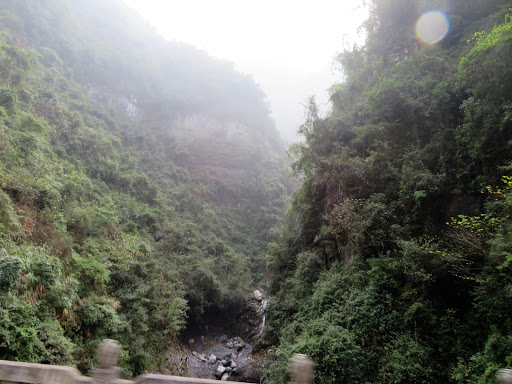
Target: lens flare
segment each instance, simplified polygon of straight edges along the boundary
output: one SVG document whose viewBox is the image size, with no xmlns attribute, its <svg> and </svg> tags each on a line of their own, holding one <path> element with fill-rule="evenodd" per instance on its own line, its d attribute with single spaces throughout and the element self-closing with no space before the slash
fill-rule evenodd
<svg viewBox="0 0 512 384">
<path fill-rule="evenodd" d="M 434 45 L 443 39 L 449 31 L 450 27 L 450 22 L 448 17 L 442 10 L 432 10 L 423 14 L 418 20 L 415 27 L 415 34 L 417 39 L 422 43 L 428 45 Z"/>
</svg>

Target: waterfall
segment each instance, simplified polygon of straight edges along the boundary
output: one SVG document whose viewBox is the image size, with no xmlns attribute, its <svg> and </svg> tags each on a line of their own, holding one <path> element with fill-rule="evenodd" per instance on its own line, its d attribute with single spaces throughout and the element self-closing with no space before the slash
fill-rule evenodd
<svg viewBox="0 0 512 384">
<path fill-rule="evenodd" d="M 261 321 L 258 330 L 258 334 L 261 334 L 263 331 L 265 325 L 266 319 L 266 315 L 265 311 L 267 306 L 268 301 L 269 300 L 265 299 L 262 301 L 261 314 Z"/>
</svg>

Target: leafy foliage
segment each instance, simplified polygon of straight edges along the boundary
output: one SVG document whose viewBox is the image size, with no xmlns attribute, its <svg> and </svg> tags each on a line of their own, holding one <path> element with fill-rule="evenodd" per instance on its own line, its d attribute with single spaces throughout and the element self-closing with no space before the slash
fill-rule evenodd
<svg viewBox="0 0 512 384">
<path fill-rule="evenodd" d="M 201 317 L 205 311 L 229 308 L 239 302 L 250 285 L 263 276 L 265 247 L 289 189 L 281 142 L 270 118 L 263 94 L 249 77 L 235 72 L 230 64 L 209 57 L 206 53 L 160 39 L 136 16 L 118 1 L 0 1 L 0 189 L 0 358 L 54 364 L 72 364 L 84 371 L 90 370 L 98 343 L 105 337 L 117 338 L 124 346 L 122 364 L 126 378 L 154 368 L 162 351 L 177 338 L 181 330 Z"/>
<path fill-rule="evenodd" d="M 296 158 L 293 170 L 304 179 L 268 252 L 273 294 L 267 331 L 280 341 L 270 358 L 268 374 L 274 384 L 287 382 L 285 362 L 292 353 L 310 353 L 316 365 L 316 383 L 493 383 L 497 369 L 511 366 L 510 289 L 510 176 L 504 176 L 505 187 L 500 187 L 502 175 L 510 173 L 512 132 L 510 124 L 511 83 L 510 17 L 503 1 L 453 1 L 448 9 L 440 1 L 434 4 L 449 14 L 452 30 L 437 46 L 423 46 L 414 38 L 414 25 L 419 16 L 433 7 L 432 1 L 376 0 L 370 2 L 370 17 L 365 26 L 368 34 L 366 45 L 340 54 L 339 59 L 345 74 L 345 82 L 331 87 L 332 112 L 325 118 L 320 118 L 313 100 L 309 106 L 307 120 L 300 130 L 305 140 L 291 149 Z"/>
</svg>

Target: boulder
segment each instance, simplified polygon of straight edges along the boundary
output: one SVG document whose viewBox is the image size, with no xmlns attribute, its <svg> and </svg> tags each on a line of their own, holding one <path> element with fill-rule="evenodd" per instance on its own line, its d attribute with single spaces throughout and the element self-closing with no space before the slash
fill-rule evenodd
<svg viewBox="0 0 512 384">
<path fill-rule="evenodd" d="M 229 374 L 228 373 L 224 373 L 221 378 L 221 381 L 227 381 L 229 377 Z"/>
<path fill-rule="evenodd" d="M 215 364 L 215 363 L 217 359 L 217 357 L 213 354 L 211 354 L 209 358 L 209 364 Z"/>
<path fill-rule="evenodd" d="M 225 372 L 226 371 L 226 367 L 222 366 L 224 365 L 219 365 L 216 370 L 215 372 L 215 376 L 218 378 L 221 378 Z"/>
<path fill-rule="evenodd" d="M 253 293 L 253 298 L 257 300 L 258 301 L 262 301 L 263 297 L 262 293 L 258 290 L 255 290 Z"/>
<path fill-rule="evenodd" d="M 233 369 L 237 367 L 237 365 L 235 361 L 231 361 L 230 367 Z"/>
</svg>

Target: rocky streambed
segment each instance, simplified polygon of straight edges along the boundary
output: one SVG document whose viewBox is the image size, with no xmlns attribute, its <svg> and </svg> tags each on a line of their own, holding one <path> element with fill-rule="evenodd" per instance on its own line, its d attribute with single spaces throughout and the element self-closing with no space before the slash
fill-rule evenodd
<svg viewBox="0 0 512 384">
<path fill-rule="evenodd" d="M 216 338 L 205 338 L 194 346 L 189 346 L 190 353 L 188 358 L 189 376 L 216 379 L 226 381 L 257 382 L 261 382 L 261 371 L 262 355 L 253 354 L 253 346 L 237 336 L 229 339 L 226 334 Z"/>
<path fill-rule="evenodd" d="M 255 353 L 254 346 L 260 344 L 260 337 L 264 327 L 266 300 L 262 290 L 255 290 L 247 295 L 245 306 L 228 318 L 223 313 L 205 316 L 209 320 L 200 327 L 190 329 L 185 332 L 183 342 L 177 350 L 170 351 L 167 361 L 157 372 L 166 374 L 179 374 L 184 376 L 231 381 L 260 383 L 263 381 L 261 367 L 266 353 L 260 349 Z"/>
</svg>

